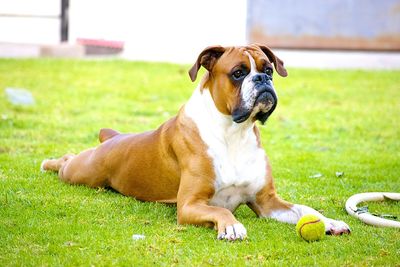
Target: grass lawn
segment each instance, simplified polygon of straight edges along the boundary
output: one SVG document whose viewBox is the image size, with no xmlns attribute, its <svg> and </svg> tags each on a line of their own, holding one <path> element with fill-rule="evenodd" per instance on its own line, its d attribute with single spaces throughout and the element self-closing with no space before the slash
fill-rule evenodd
<svg viewBox="0 0 400 267">
<path fill-rule="evenodd" d="M 269 219 L 258 219 L 248 207 L 242 205 L 235 214 L 248 230 L 249 238 L 242 242 L 231 243 L 216 240 L 216 231 L 200 227 L 176 225 L 176 206 L 153 203 L 143 203 L 108 190 L 66 185 L 60 182 L 56 174 L 39 172 L 39 166 L 43 159 L 81 150 L 96 145 L 98 130 L 103 127 L 111 127 L 123 132 L 138 132 L 155 128 L 168 118 L 174 115 L 190 96 L 194 87 L 187 74 L 188 66 L 118 61 L 28 60 L 1 60 L 0 67 L 0 266 L 105 266 L 114 265 L 131 266 L 170 265 L 193 266 L 319 265 L 326 266 L 397 266 L 400 262 L 400 230 L 369 227 L 346 214 L 344 204 L 348 197 L 358 192 L 377 191 L 400 192 L 400 71 L 338 71 L 289 69 L 289 78 L 274 78 L 279 98 L 278 107 L 265 126 L 261 126 L 262 141 L 272 163 L 278 193 L 285 199 L 314 207 L 326 216 L 346 221 L 352 229 L 352 235 L 336 237 L 328 236 L 319 242 L 308 244 L 297 237 L 293 225 L 279 223 Z M 36 105 L 29 107 L 16 107 L 7 102 L 3 91 L 5 87 L 29 88 L 36 100 Z M 372 211 L 400 215 L 400 203 L 371 204 Z M 132 234 L 142 234 L 147 237 L 143 240 L 132 241 Z M 335 172 L 344 172 L 343 176 L 337 177 Z"/>
</svg>

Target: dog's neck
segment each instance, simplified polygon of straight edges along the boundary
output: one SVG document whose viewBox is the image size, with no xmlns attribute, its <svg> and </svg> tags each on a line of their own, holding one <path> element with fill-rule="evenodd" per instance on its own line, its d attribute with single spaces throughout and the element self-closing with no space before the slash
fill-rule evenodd
<svg viewBox="0 0 400 267">
<path fill-rule="evenodd" d="M 191 97 L 185 106 L 185 112 L 196 124 L 199 129 L 207 129 L 215 137 L 221 141 L 226 142 L 233 139 L 241 139 L 246 138 L 249 134 L 253 134 L 254 123 L 249 119 L 241 123 L 237 123 L 233 121 L 232 116 L 221 113 L 217 108 L 213 100 L 208 88 L 203 88 L 201 83 L 196 89 Z"/>
<path fill-rule="evenodd" d="M 217 108 L 208 89 L 199 86 L 194 92 L 184 108 L 185 115 L 192 119 L 197 127 L 201 138 L 207 147 L 207 153 L 212 162 L 215 179 L 214 184 L 215 193 L 209 204 L 226 208 L 232 211 L 239 205 L 253 200 L 256 193 L 260 191 L 265 184 L 266 170 L 265 151 L 261 148 L 255 129 L 254 131 L 255 123 L 249 119 L 241 123 L 235 123 L 230 115 L 222 114 Z"/>
</svg>

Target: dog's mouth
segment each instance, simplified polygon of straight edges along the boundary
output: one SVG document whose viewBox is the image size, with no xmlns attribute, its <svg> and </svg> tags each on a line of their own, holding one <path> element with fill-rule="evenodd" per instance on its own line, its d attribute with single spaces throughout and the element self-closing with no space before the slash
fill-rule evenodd
<svg viewBox="0 0 400 267">
<path fill-rule="evenodd" d="M 241 123 L 245 121 L 249 118 L 254 118 L 264 124 L 267 119 L 273 112 L 277 104 L 277 98 L 275 94 L 272 90 L 263 90 L 257 96 L 253 106 L 250 110 L 242 107 L 235 109 L 232 114 L 233 121 L 237 123 Z"/>
<path fill-rule="evenodd" d="M 265 113 L 271 110 L 271 109 L 276 103 L 276 97 L 269 91 L 264 91 L 266 92 L 262 92 L 257 98 L 254 105 L 253 111 L 254 113 L 254 110 L 259 109 L 259 112 L 263 112 Z"/>
</svg>

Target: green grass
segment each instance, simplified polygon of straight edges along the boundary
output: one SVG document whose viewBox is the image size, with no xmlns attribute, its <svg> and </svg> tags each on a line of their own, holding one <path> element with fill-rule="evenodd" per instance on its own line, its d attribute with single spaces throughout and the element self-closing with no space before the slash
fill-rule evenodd
<svg viewBox="0 0 400 267">
<path fill-rule="evenodd" d="M 295 266 L 315 265 L 330 266 L 397 266 L 400 261 L 400 229 L 385 229 L 368 226 L 347 215 L 344 209 L 345 200 L 355 193 L 371 191 L 400 192 L 400 71 L 335 71 L 290 69 L 288 78 L 274 78 L 280 100 L 277 109 L 265 126 L 261 126 L 262 141 L 271 160 L 278 192 L 284 199 L 314 207 L 330 217 L 346 221 L 353 230 L 352 235 L 337 237 L 329 236 L 319 242 L 309 244 L 297 238 L 293 225 L 283 224 L 267 219 L 258 219 L 245 205 L 236 211 L 236 216 L 247 228 L 249 237 L 246 241 L 233 243 L 218 241 L 214 230 L 198 227 L 176 225 L 176 206 L 141 202 L 107 190 L 66 185 L 60 182 L 54 173 L 39 173 L 39 165 L 43 159 L 81 150 L 96 145 L 98 130 L 103 127 L 110 127 L 125 132 L 137 132 L 152 129 L 176 113 L 182 104 L 187 100 L 196 85 L 191 83 L 186 71 L 189 66 L 118 61 L 24 60 L 2 60 L 0 62 L 0 89 L 15 87 L 30 89 L 36 100 L 36 105 L 31 107 L 14 107 L 6 101 L 4 93 L 0 92 L 0 266 L 107 266 L 111 265 L 130 266 L 170 265 L 191 266 L 253 266 L 257 265 L 276 266 L 288 265 Z M 372 204 L 373 211 L 400 215 L 399 204 Z M 132 241 L 132 234 L 145 234 L 146 240 Z M 344 176 L 336 177 L 335 172 L 344 172 Z M 323 175 L 318 178 L 309 178 L 318 173 Z"/>
</svg>

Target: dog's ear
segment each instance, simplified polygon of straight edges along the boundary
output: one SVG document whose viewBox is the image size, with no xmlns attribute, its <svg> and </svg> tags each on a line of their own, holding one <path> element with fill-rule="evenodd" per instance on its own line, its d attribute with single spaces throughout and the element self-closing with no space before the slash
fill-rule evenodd
<svg viewBox="0 0 400 267">
<path fill-rule="evenodd" d="M 269 59 L 274 65 L 276 70 L 280 76 L 284 77 L 288 76 L 287 70 L 286 70 L 284 66 L 284 62 L 274 54 L 270 48 L 264 45 L 261 45 L 257 44 L 258 47 L 266 54 Z"/>
<path fill-rule="evenodd" d="M 188 72 L 190 77 L 193 83 L 196 80 L 197 74 L 201 66 L 202 66 L 210 72 L 220 56 L 225 52 L 225 48 L 221 46 L 210 46 L 212 47 L 208 47 L 202 51 L 198 57 L 196 62 L 195 63 Z"/>
</svg>

